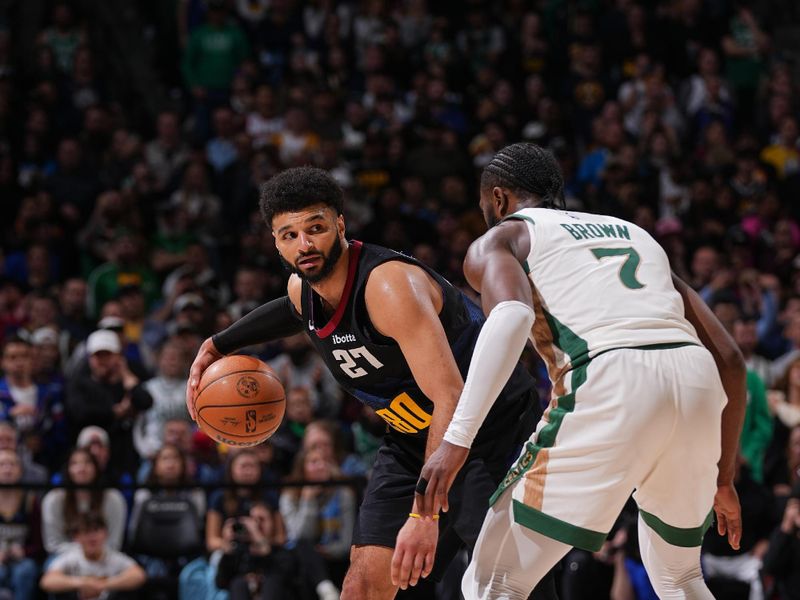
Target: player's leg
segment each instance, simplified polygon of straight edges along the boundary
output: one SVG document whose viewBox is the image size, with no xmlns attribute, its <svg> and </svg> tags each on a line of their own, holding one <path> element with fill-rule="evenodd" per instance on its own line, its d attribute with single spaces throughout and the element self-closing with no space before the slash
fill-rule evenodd
<svg viewBox="0 0 800 600">
<path fill-rule="evenodd" d="M 681 547 L 670 544 L 646 524 L 640 513 L 638 525 L 638 534 L 641 557 L 651 582 L 660 599 L 667 600 L 713 600 L 713 596 L 708 589 L 703 579 L 700 562 L 701 547 L 699 545 L 691 547 Z"/>
<path fill-rule="evenodd" d="M 390 548 L 379 546 L 363 545 L 352 547 L 350 555 L 350 565 L 344 580 L 341 596 L 341 600 L 390 600 L 394 598 L 398 588 L 391 583 L 391 562 L 394 551 Z"/>
<path fill-rule="evenodd" d="M 342 597 L 348 599 L 375 599 L 394 598 L 397 588 L 391 584 L 391 562 L 398 533 L 407 520 L 414 498 L 414 491 L 422 464 L 422 458 L 415 456 L 390 439 L 379 449 L 357 518 L 353 537 L 349 568 L 344 580 Z M 428 580 L 436 581 L 445 570 L 462 543 L 453 530 L 452 515 L 446 512 L 439 522 L 439 538 L 433 570 Z"/>
<path fill-rule="evenodd" d="M 480 506 L 475 500 L 479 497 L 485 497 L 487 508 L 489 499 L 506 476 L 511 463 L 519 458 L 523 448 L 530 438 L 542 414 L 538 397 L 534 392 L 527 392 L 518 398 L 516 408 L 509 410 L 506 422 L 502 428 L 504 435 L 502 440 L 493 439 L 491 444 L 479 449 L 482 460 L 469 462 L 462 470 L 463 482 L 460 493 L 455 485 L 450 491 L 450 511 L 454 516 L 459 513 L 454 528 L 459 536 L 470 549 L 475 548 L 486 514 L 486 508 Z M 531 600 L 558 600 L 554 575 L 551 570 L 539 582 L 530 596 Z"/>
<path fill-rule="evenodd" d="M 711 517 L 711 510 L 716 489 L 717 465 L 720 453 L 720 426 L 725 397 L 712 357 L 703 347 L 689 347 L 655 352 L 646 359 L 657 361 L 665 373 L 672 373 L 673 386 L 669 400 L 676 408 L 673 429 L 663 452 L 658 456 L 655 466 L 639 484 L 634 496 L 640 509 L 639 534 L 641 556 L 653 586 L 661 598 L 713 598 L 703 582 L 700 559 L 700 547 Z"/>
<path fill-rule="evenodd" d="M 469 566 L 462 582 L 462 590 L 465 600 L 527 600 L 535 586 L 570 549 L 569 545 L 562 543 L 515 522 L 512 513 L 512 493 L 506 492 L 489 511 L 485 520 Z"/>
<path fill-rule="evenodd" d="M 497 506 L 489 513 L 464 584 L 466 598 L 524 598 L 547 571 L 573 546 L 589 551 L 598 551 L 635 485 L 650 469 L 670 436 L 672 407 L 656 400 L 667 392 L 669 381 L 658 376 L 657 371 L 641 362 L 638 351 L 621 350 L 604 354 L 587 363 L 576 365 L 563 383 L 564 393 L 552 402 L 547 414 L 540 423 L 533 442 L 529 444 L 498 490 Z"/>
</svg>

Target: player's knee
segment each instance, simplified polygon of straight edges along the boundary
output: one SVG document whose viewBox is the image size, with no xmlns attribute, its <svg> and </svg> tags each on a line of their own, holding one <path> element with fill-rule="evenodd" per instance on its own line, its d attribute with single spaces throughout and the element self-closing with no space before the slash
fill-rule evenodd
<svg viewBox="0 0 800 600">
<path fill-rule="evenodd" d="M 389 571 L 390 567 L 381 560 L 382 556 L 370 556 L 370 553 L 354 548 L 350 556 L 351 563 L 344 580 L 340 596 L 341 600 L 391 600 L 396 595 L 396 588 L 391 582 Z"/>
<path fill-rule="evenodd" d="M 462 594 L 466 600 L 477 600 L 501 598 L 505 600 L 527 600 L 530 595 L 532 588 L 528 582 L 521 582 L 514 579 L 511 573 L 506 572 L 480 573 L 474 569 L 474 563 L 468 570 L 462 582 Z"/>
<path fill-rule="evenodd" d="M 487 587 L 477 594 L 469 595 L 465 592 L 464 595 L 466 600 L 491 599 L 501 598 L 504 600 L 526 600 L 530 597 L 531 590 L 526 587 L 523 589 L 511 581 L 505 580 L 493 579 Z"/>
<path fill-rule="evenodd" d="M 342 590 L 340 596 L 340 600 L 391 600 L 396 595 L 396 588 L 389 582 L 384 581 L 370 580 L 370 578 L 361 576 L 351 576 L 348 574 L 343 583 Z"/>
<path fill-rule="evenodd" d="M 697 595 L 701 590 L 705 591 L 705 586 L 700 565 L 687 565 L 663 565 L 658 574 L 652 577 L 653 585 L 661 598 L 694 598 L 707 597 L 704 595 Z"/>
</svg>

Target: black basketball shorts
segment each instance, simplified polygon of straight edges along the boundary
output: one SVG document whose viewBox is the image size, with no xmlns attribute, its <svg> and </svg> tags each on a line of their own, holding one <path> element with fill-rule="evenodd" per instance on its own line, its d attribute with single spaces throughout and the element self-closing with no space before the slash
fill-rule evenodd
<svg viewBox="0 0 800 600">
<path fill-rule="evenodd" d="M 504 413 L 511 416 L 500 428 L 492 443 L 474 447 L 467 461 L 453 484 L 449 496 L 449 511 L 442 514 L 438 524 L 440 532 L 434 567 L 431 578 L 438 581 L 454 556 L 463 546 L 473 549 L 489 506 L 489 500 L 535 427 L 539 411 L 535 393 L 526 393 Z M 353 545 L 375 545 L 393 548 L 399 531 L 408 518 L 414 499 L 414 492 L 422 466 L 422 458 L 411 452 L 390 433 L 379 449 L 357 518 L 353 538 Z"/>
</svg>

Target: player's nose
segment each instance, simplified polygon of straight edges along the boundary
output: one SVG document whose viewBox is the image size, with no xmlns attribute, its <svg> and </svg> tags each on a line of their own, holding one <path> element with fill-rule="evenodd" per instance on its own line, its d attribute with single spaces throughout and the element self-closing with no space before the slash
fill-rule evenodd
<svg viewBox="0 0 800 600">
<path fill-rule="evenodd" d="M 312 238 L 304 233 L 299 233 L 298 239 L 300 246 L 304 251 L 313 247 L 313 242 Z"/>
</svg>

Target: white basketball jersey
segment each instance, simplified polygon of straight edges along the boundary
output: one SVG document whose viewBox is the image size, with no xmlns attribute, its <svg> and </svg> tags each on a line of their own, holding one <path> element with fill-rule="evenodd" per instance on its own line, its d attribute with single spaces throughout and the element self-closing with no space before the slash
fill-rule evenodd
<svg viewBox="0 0 800 600">
<path fill-rule="evenodd" d="M 535 316 L 531 338 L 538 352 L 547 363 L 551 379 L 555 382 L 568 370 L 609 349 L 678 344 L 700 344 L 696 331 L 685 317 L 683 300 L 673 286 L 669 261 L 662 247 L 646 232 L 636 225 L 614 217 L 540 208 L 525 208 L 508 217 L 523 220 L 529 231 L 531 248 L 525 266 L 531 282 Z"/>
</svg>

